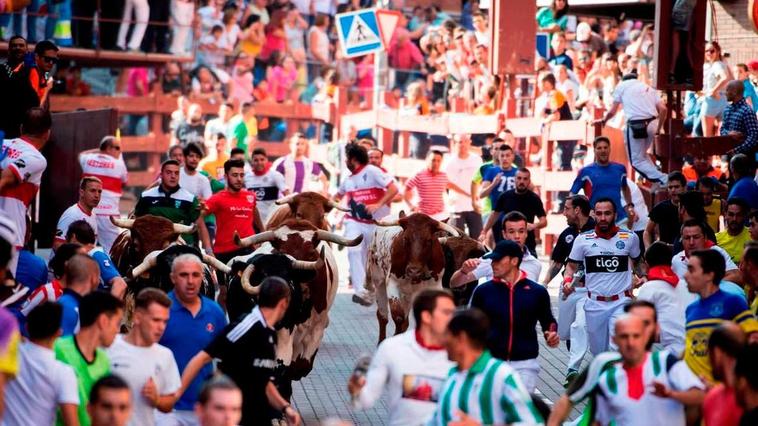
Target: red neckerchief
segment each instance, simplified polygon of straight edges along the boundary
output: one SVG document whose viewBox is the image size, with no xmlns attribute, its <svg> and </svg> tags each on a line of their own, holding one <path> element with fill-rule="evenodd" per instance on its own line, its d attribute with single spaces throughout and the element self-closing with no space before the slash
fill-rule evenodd
<svg viewBox="0 0 758 426">
<path fill-rule="evenodd" d="M 417 329 L 415 332 L 415 338 L 418 344 L 423 348 L 429 350 L 444 350 L 445 348 L 444 346 L 430 345 L 426 344 L 423 339 L 419 331 Z"/>
<path fill-rule="evenodd" d="M 712 248 L 712 247 L 716 246 L 716 244 L 710 240 L 706 239 L 705 246 L 706 249 Z M 682 258 L 682 260 L 688 259 L 689 258 L 689 254 L 685 251 L 685 255 Z"/>
<path fill-rule="evenodd" d="M 351 175 L 354 176 L 360 173 L 366 166 L 367 165 L 361 165 L 361 166 L 355 169 L 351 172 Z"/>
<path fill-rule="evenodd" d="M 605 239 L 609 239 L 616 235 L 616 234 L 619 230 L 619 228 L 615 225 L 612 226 L 610 230 L 606 233 L 601 232 L 598 225 L 596 225 L 595 228 L 595 232 L 598 237 Z"/>
<path fill-rule="evenodd" d="M 253 171 L 256 176 L 260 176 L 264 175 L 269 172 L 269 171 L 271 167 L 271 163 L 269 162 L 267 162 L 262 172 L 259 172 L 253 169 Z"/>
<path fill-rule="evenodd" d="M 510 287 L 511 287 L 517 283 L 527 278 L 527 274 L 523 271 L 519 270 L 519 275 L 515 281 L 515 282 L 511 283 L 503 279 L 495 277 L 493 277 L 493 282 L 500 283 L 504 284 Z"/>
<path fill-rule="evenodd" d="M 679 281 L 678 277 L 672 270 L 671 266 L 662 265 L 652 267 L 648 271 L 648 280 L 660 280 L 669 283 L 672 287 L 676 287 Z"/>
<path fill-rule="evenodd" d="M 623 367 L 627 375 L 627 391 L 628 397 L 635 400 L 639 400 L 644 394 L 643 372 L 645 364 L 647 360 L 647 353 L 645 360 L 636 367 Z"/>
</svg>

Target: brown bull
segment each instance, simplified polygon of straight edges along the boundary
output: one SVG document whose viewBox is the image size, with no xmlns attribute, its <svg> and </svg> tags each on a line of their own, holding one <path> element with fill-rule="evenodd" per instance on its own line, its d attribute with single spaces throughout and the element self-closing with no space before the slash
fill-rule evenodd
<svg viewBox="0 0 758 426">
<path fill-rule="evenodd" d="M 265 226 L 266 229 L 271 230 L 278 228 L 288 220 L 293 219 L 297 219 L 306 221 L 323 230 L 329 230 L 329 225 L 326 220 L 326 214 L 330 212 L 333 208 L 346 212 L 350 210 L 316 192 L 301 192 L 303 193 L 289 195 L 276 201 L 276 204 L 280 206 L 271 213 Z"/>
<path fill-rule="evenodd" d="M 413 295 L 419 290 L 430 287 L 440 287 L 445 267 L 445 258 L 442 245 L 437 236 L 437 231 L 445 231 L 457 237 L 460 233 L 452 227 L 423 214 L 417 213 L 407 216 L 401 213 L 400 218 L 392 222 L 379 222 L 369 249 L 366 276 L 367 288 L 376 292 L 377 314 L 380 328 L 379 337 L 380 343 L 386 336 L 386 326 L 388 322 L 388 309 L 395 324 L 395 333 L 399 334 L 408 328 L 408 316 Z"/>
</svg>

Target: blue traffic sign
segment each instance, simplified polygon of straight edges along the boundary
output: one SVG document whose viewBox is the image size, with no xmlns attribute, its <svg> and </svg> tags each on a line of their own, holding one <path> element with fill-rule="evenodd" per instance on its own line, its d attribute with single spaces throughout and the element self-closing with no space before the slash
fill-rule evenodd
<svg viewBox="0 0 758 426">
<path fill-rule="evenodd" d="M 337 32 L 338 34 L 343 53 L 347 57 L 353 57 L 367 54 L 384 49 L 381 37 L 375 9 L 365 9 L 358 11 L 345 13 L 336 15 Z"/>
</svg>

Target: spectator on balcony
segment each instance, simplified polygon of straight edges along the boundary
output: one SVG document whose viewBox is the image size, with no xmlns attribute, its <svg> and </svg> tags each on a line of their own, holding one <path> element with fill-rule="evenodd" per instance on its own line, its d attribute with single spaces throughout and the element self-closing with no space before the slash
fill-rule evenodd
<svg viewBox="0 0 758 426">
<path fill-rule="evenodd" d="M 264 26 L 260 19 L 260 15 L 251 14 L 246 19 L 241 31 L 239 39 L 240 40 L 239 47 L 240 53 L 248 55 L 252 59 L 256 58 L 260 53 L 263 47 L 265 40 Z"/>
<path fill-rule="evenodd" d="M 251 0 L 248 5 L 248 13 L 254 15 L 258 15 L 263 26 L 267 26 L 270 22 L 270 16 L 266 7 L 267 5 L 267 0 Z"/>
<path fill-rule="evenodd" d="M 308 29 L 308 22 L 301 15 L 298 8 L 291 4 L 289 10 L 287 10 L 284 20 L 284 29 L 287 41 L 287 52 L 295 56 L 300 51 L 305 56 L 305 30 Z"/>
<path fill-rule="evenodd" d="M 750 73 L 747 65 L 743 63 L 739 63 L 734 68 L 733 74 L 736 79 L 743 82 L 744 89 L 743 93 L 747 103 L 751 106 L 754 112 L 758 112 L 758 95 L 753 84 L 750 79 Z"/>
<path fill-rule="evenodd" d="M 582 22 L 577 25 L 576 32 L 576 39 L 575 46 L 577 50 L 584 51 L 589 51 L 592 57 L 596 58 L 600 56 L 608 50 L 602 36 L 594 32 L 591 27 L 587 22 Z"/>
<path fill-rule="evenodd" d="M 549 65 L 556 66 L 562 65 L 573 71 L 573 62 L 570 56 L 566 53 L 567 49 L 567 42 L 565 33 L 559 32 L 554 34 L 551 41 L 552 55 L 549 61 Z"/>
<path fill-rule="evenodd" d="M 254 83 L 253 68 L 254 62 L 253 58 L 244 53 L 242 53 L 235 59 L 235 63 L 231 72 L 228 90 L 229 94 L 229 101 L 234 102 L 235 100 L 238 104 L 253 102 L 253 96 Z"/>
<path fill-rule="evenodd" d="M 482 46 L 489 47 L 490 45 L 490 38 L 487 17 L 485 14 L 480 11 L 478 11 L 472 14 L 472 22 L 477 44 L 484 45 Z"/>
<path fill-rule="evenodd" d="M 307 54 L 308 66 L 308 77 L 309 81 L 315 80 L 320 74 L 322 68 L 330 65 L 330 46 L 329 37 L 326 30 L 329 26 L 329 16 L 320 14 L 315 18 L 314 25 L 308 30 L 308 50 Z"/>
<path fill-rule="evenodd" d="M 203 120 L 203 114 L 202 107 L 198 104 L 191 104 L 188 110 L 188 115 L 186 120 L 179 124 L 176 130 L 175 136 L 178 142 L 182 147 L 186 147 L 190 143 L 195 143 L 200 146 L 204 146 L 204 136 L 205 124 Z"/>
<path fill-rule="evenodd" d="M 373 90 L 374 80 L 374 58 L 372 54 L 362 56 L 359 62 L 356 66 L 357 82 L 357 87 L 360 95 L 364 101 L 367 101 L 369 96 Z"/>
<path fill-rule="evenodd" d="M 166 94 L 179 95 L 185 93 L 186 82 L 186 75 L 182 70 L 181 66 L 176 62 L 168 62 L 161 78 L 161 84 L 162 92 Z"/>
<path fill-rule="evenodd" d="M 230 4 L 223 10 L 222 24 L 224 28 L 224 32 L 223 37 L 225 38 L 226 44 L 230 49 L 234 49 L 239 40 L 241 29 L 237 22 L 238 20 L 239 8 L 234 4 Z"/>
<path fill-rule="evenodd" d="M 142 42 L 142 51 L 147 52 L 168 53 L 168 26 L 170 15 L 171 2 L 166 0 L 148 0 L 149 6 L 149 23 Z"/>
<path fill-rule="evenodd" d="M 409 84 L 406 90 L 406 95 L 400 111 L 400 115 L 418 115 L 422 116 L 430 114 L 431 110 L 424 88 L 424 83 L 418 81 Z M 430 144 L 427 133 L 421 132 L 410 132 L 409 141 L 409 154 L 412 158 L 421 159 L 425 158 L 429 149 Z"/>
<path fill-rule="evenodd" d="M 575 111 L 575 106 L 580 89 L 578 83 L 570 77 L 567 66 L 563 65 L 559 65 L 555 67 L 556 85 L 556 89 L 565 95 L 567 101 L 571 110 Z"/>
<path fill-rule="evenodd" d="M 294 59 L 289 55 L 282 55 L 279 63 L 270 70 L 268 78 L 269 92 L 272 93 L 276 102 L 292 101 L 296 96 L 295 92 L 297 76 L 297 68 Z"/>
<path fill-rule="evenodd" d="M 727 105 L 725 90 L 726 85 L 729 81 L 729 71 L 723 59 L 720 45 L 715 41 L 707 43 L 705 47 L 705 61 L 703 67 L 703 76 L 704 80 L 702 90 L 705 95 L 701 115 L 704 136 L 709 137 L 715 135 L 717 122 L 721 117 Z"/>
<path fill-rule="evenodd" d="M 188 48 L 190 47 L 189 38 L 193 22 L 195 10 L 195 2 L 192 0 L 173 0 L 171 7 L 172 40 L 170 50 L 173 55 L 183 56 L 189 53 Z"/>
<path fill-rule="evenodd" d="M 192 92 L 193 97 L 203 99 L 216 100 L 220 100 L 222 93 L 222 85 L 220 80 L 216 73 L 221 70 L 212 71 L 208 66 L 201 65 L 194 71 L 194 75 L 191 82 Z"/>
<path fill-rule="evenodd" d="M 287 51 L 287 39 L 284 25 L 283 14 L 274 14 L 270 22 L 265 28 L 265 39 L 262 50 L 259 56 L 260 60 L 265 61 L 269 64 L 277 64 L 277 59 Z M 274 52 L 280 55 L 280 56 L 274 57 Z"/>
<path fill-rule="evenodd" d="M 118 34 L 117 45 L 120 50 L 139 51 L 145 34 L 147 29 L 147 24 L 150 17 L 150 6 L 147 0 L 126 0 L 121 23 Z M 128 45 L 126 39 L 128 30 L 132 22 L 134 18 L 134 23 Z"/>
<path fill-rule="evenodd" d="M 734 140 L 740 142 L 738 146 L 728 151 L 728 154 L 743 153 L 749 155 L 755 152 L 758 147 L 758 120 L 752 107 L 749 106 L 743 94 L 744 88 L 743 82 L 739 80 L 733 80 L 726 84 L 726 99 L 731 103 L 723 110 L 723 118 L 720 131 L 721 136 L 729 136 Z"/>
<path fill-rule="evenodd" d="M 200 30 L 199 36 L 201 37 L 210 33 L 213 26 L 221 24 L 221 20 L 223 15 L 222 9 L 227 0 L 207 0 L 206 5 L 199 8 L 196 14 L 199 20 Z"/>
<path fill-rule="evenodd" d="M 395 87 L 403 88 L 418 75 L 418 70 L 424 63 L 424 58 L 422 53 L 410 37 L 410 32 L 406 29 L 407 21 L 404 15 L 399 18 L 398 25 L 392 37 L 388 51 L 388 58 L 390 66 L 396 69 L 395 74 Z"/>
<path fill-rule="evenodd" d="M 573 118 L 570 108 L 565 95 L 556 89 L 556 80 L 553 74 L 548 73 L 541 78 L 541 91 L 546 94 L 547 98 L 546 104 L 543 110 L 539 111 L 539 116 L 542 120 L 542 124 L 548 124 L 555 121 L 572 120 Z M 573 153 L 577 140 L 557 140 L 558 146 L 560 153 L 560 170 L 571 170 L 571 162 L 573 158 Z"/>
<path fill-rule="evenodd" d="M 539 10 L 536 16 L 538 31 L 543 32 L 555 33 L 567 30 L 568 18 L 569 7 L 568 0 L 553 0 L 550 7 L 544 7 Z"/>
<path fill-rule="evenodd" d="M 224 35 L 224 27 L 221 25 L 215 25 L 209 34 L 201 38 L 198 47 L 199 54 L 198 63 L 209 66 L 217 70 L 223 69 L 226 55 L 232 55 L 233 46 L 229 46 L 227 39 Z"/>
</svg>

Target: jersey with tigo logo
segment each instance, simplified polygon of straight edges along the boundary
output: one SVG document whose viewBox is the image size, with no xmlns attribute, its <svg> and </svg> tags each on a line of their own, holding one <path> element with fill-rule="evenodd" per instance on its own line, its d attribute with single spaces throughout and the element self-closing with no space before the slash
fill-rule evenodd
<svg viewBox="0 0 758 426">
<path fill-rule="evenodd" d="M 626 218 L 626 213 L 621 207 L 621 189 L 626 183 L 626 169 L 622 164 L 614 162 L 610 162 L 605 166 L 593 163 L 582 168 L 577 175 L 571 187 L 570 192 L 577 195 L 581 189 L 589 199 L 590 206 L 594 206 L 597 200 L 604 198 L 612 199 L 615 204 L 617 212 L 617 221 Z"/>
<path fill-rule="evenodd" d="M 7 185 L 0 189 L 0 213 L 14 222 L 16 226 L 16 236 L 17 240 L 12 242 L 19 247 L 23 246 L 26 227 L 26 210 L 38 192 L 42 177 L 47 165 L 46 159 L 33 145 L 21 138 L 3 141 L 0 150 L 0 171 L 9 170 L 13 173 L 18 181 L 16 185 Z"/>
<path fill-rule="evenodd" d="M 664 398 L 654 395 L 652 391 L 654 383 L 660 383 L 670 390 L 682 392 L 695 388 L 704 390 L 705 386 L 687 366 L 674 355 L 666 351 L 647 353 L 643 363 L 634 367 L 627 367 L 620 361 L 608 365 L 600 375 L 597 384 L 597 408 L 595 420 L 605 425 L 613 421 L 618 425 L 645 426 L 654 424 L 665 425 L 686 425 L 684 405 L 672 398 Z"/>
<path fill-rule="evenodd" d="M 632 276 L 629 265 L 630 258 L 637 259 L 641 256 L 638 237 L 635 233 L 625 229 L 619 229 L 611 238 L 605 238 L 598 236 L 595 230 L 584 232 L 576 237 L 568 260 L 578 264 L 584 264 L 585 270 L 585 281 L 587 289 L 590 293 L 607 297 L 618 295 L 631 288 Z"/>
<path fill-rule="evenodd" d="M 433 417 L 427 422 L 427 426 L 440 426 L 447 425 L 458 418 L 458 411 L 465 413 L 473 420 L 483 425 L 543 425 L 544 421 L 533 402 L 530 395 L 516 372 L 507 362 L 495 358 L 485 350 L 468 370 L 462 371 L 455 367 L 451 369 L 449 376 L 442 388 L 441 397 Z"/>
<path fill-rule="evenodd" d="M 251 171 L 245 173 L 245 187 L 254 194 L 257 202 L 257 207 L 264 222 L 275 206 L 275 201 L 280 198 L 280 195 L 285 192 L 287 188 L 284 176 L 273 168 L 269 168 L 265 173 L 258 175 Z"/>
<path fill-rule="evenodd" d="M 196 221 L 200 214 L 199 203 L 197 198 L 192 194 L 178 186 L 169 192 L 165 192 L 161 184 L 143 192 L 135 208 L 135 216 L 138 217 L 149 214 L 166 218 L 175 223 L 179 224 L 190 225 Z M 183 233 L 182 237 L 190 246 L 194 241 L 194 236 Z"/>
<path fill-rule="evenodd" d="M 377 167 L 372 165 L 366 165 L 357 169 L 340 184 L 339 195 L 347 197 L 347 204 L 351 211 L 347 217 L 352 220 L 368 222 L 383 218 L 390 212 L 390 208 L 385 204 L 378 209 L 371 215 L 365 208 L 369 205 L 378 203 L 386 194 L 386 189 L 393 181 L 392 177 Z"/>
<path fill-rule="evenodd" d="M 127 181 L 127 170 L 126 166 L 121 158 L 116 159 L 109 155 L 101 153 L 85 153 L 80 155 L 79 160 L 83 173 L 83 177 L 96 177 L 102 181 L 103 191 L 100 203 L 95 209 L 95 214 L 103 215 L 119 214 L 119 201 L 123 191 L 123 186 Z"/>
<path fill-rule="evenodd" d="M 698 300 L 690 304 L 685 310 L 686 322 L 686 333 L 684 359 L 687 364 L 694 373 L 707 379 L 713 381 L 711 366 L 709 359 L 708 341 L 713 330 L 725 322 L 730 321 L 737 323 L 747 334 L 758 331 L 758 323 L 743 297 L 718 290 L 707 298 Z"/>
</svg>

